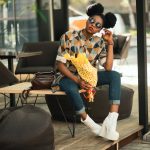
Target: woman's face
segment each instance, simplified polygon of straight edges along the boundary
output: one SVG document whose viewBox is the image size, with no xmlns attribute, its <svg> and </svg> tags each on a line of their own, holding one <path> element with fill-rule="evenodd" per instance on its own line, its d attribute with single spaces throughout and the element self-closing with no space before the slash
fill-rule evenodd
<svg viewBox="0 0 150 150">
<path fill-rule="evenodd" d="M 89 17 L 86 23 L 86 31 L 91 34 L 96 34 L 94 33 L 100 32 L 101 28 L 102 30 L 103 24 L 103 20 L 100 16 L 96 15 L 95 16 Z"/>
</svg>

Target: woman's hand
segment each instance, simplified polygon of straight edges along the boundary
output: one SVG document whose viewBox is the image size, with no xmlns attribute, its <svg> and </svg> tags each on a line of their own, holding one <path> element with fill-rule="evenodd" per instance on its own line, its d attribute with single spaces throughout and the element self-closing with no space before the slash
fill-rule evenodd
<svg viewBox="0 0 150 150">
<path fill-rule="evenodd" d="M 104 29 L 105 34 L 102 35 L 102 36 L 107 43 L 107 47 L 108 45 L 107 50 L 107 55 L 105 64 L 103 65 L 105 69 L 105 70 L 110 71 L 112 70 L 113 64 L 113 46 L 114 44 L 113 39 L 112 32 L 106 29 Z"/>
<path fill-rule="evenodd" d="M 106 29 L 104 29 L 104 32 L 106 33 L 102 34 L 103 39 L 106 41 L 107 41 L 108 44 L 113 43 L 113 39 L 112 32 Z"/>
<path fill-rule="evenodd" d="M 82 89 L 88 90 L 89 89 L 93 87 L 88 83 L 85 81 L 81 79 L 80 78 L 78 83 Z"/>
</svg>

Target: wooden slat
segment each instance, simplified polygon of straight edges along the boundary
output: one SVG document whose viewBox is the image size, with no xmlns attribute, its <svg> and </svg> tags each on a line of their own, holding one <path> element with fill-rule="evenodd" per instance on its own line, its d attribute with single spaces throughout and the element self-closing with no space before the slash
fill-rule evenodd
<svg viewBox="0 0 150 150">
<path fill-rule="evenodd" d="M 5 86 L 7 87 L 0 88 L 0 93 L 5 93 L 6 94 L 13 93 L 18 94 L 22 93 L 23 90 L 28 88 L 32 85 L 31 84 L 30 82 L 23 82 L 21 83 L 16 84 L 9 86 Z"/>
<path fill-rule="evenodd" d="M 21 94 L 23 90 L 28 89 L 31 85 L 31 83 L 29 82 L 23 82 L 21 83 L 20 83 L 13 85 L 1 88 L 0 89 L 0 93 L 8 94 L 10 93 L 17 94 Z M 62 91 L 58 91 L 53 93 L 50 89 L 46 89 L 42 90 L 32 90 L 31 89 L 30 94 L 37 94 L 46 95 L 44 94 L 53 95 L 65 95 L 66 93 Z M 85 92 L 85 90 L 81 90 L 79 91 L 80 93 Z"/>
<path fill-rule="evenodd" d="M 31 52 L 22 52 L 20 53 L 15 57 L 19 58 L 30 57 L 40 55 L 42 54 L 42 51 L 34 51 L 36 52 L 33 51 Z"/>
</svg>

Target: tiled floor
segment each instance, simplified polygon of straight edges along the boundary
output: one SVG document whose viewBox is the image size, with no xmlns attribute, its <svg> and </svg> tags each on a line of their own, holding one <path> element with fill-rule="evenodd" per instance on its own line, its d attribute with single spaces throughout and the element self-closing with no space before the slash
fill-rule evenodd
<svg viewBox="0 0 150 150">
<path fill-rule="evenodd" d="M 150 142 L 147 142 L 137 139 L 135 140 L 129 144 L 120 149 L 121 150 L 150 150 Z"/>
</svg>

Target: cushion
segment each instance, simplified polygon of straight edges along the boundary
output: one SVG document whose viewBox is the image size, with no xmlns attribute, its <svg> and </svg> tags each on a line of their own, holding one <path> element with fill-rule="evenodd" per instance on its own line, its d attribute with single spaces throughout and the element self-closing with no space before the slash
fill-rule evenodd
<svg viewBox="0 0 150 150">
<path fill-rule="evenodd" d="M 50 114 L 40 108 L 32 106 L 33 105 L 26 105 L 22 107 L 13 107 L 5 109 L 0 111 L 0 149 L 7 150 L 53 150 L 54 148 L 54 133 Z"/>
</svg>

